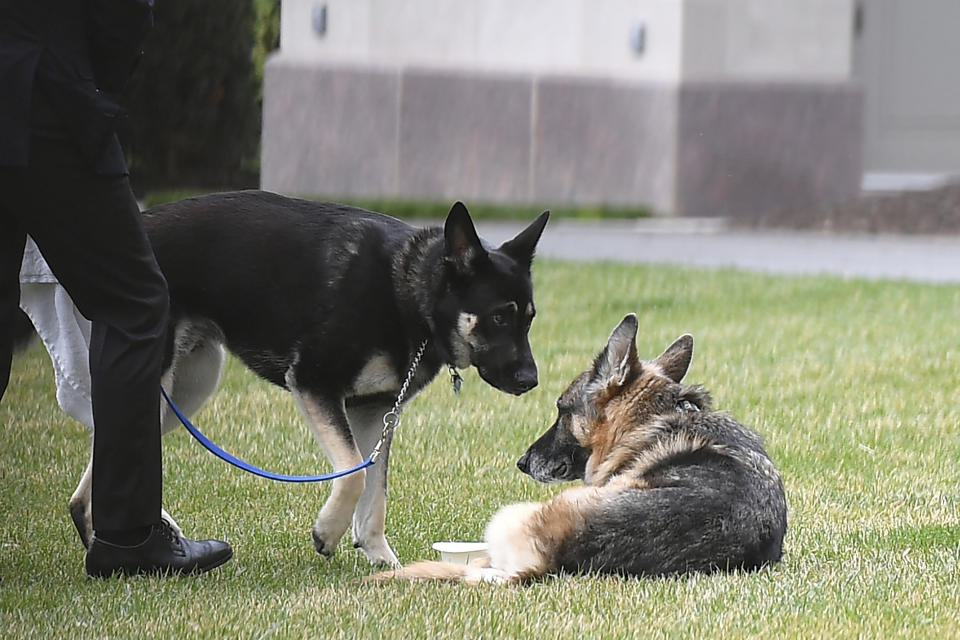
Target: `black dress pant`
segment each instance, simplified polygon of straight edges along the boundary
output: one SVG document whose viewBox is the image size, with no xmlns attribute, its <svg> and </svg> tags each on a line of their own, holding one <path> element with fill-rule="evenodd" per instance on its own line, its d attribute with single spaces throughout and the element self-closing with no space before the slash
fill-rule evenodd
<svg viewBox="0 0 960 640">
<path fill-rule="evenodd" d="M 49 266 L 82 314 L 92 322 L 89 364 L 94 422 L 92 501 L 94 530 L 127 530 L 152 524 L 160 521 L 162 481 L 159 417 L 159 383 L 169 305 L 167 288 L 142 225 L 137 204 L 126 175 L 101 176 L 81 164 L 61 160 L 76 155 L 57 147 L 67 142 L 36 141 L 30 167 L 0 167 L 0 399 L 8 384 L 12 351 L 12 326 L 19 304 L 19 272 L 27 233 L 33 238 Z"/>
</svg>

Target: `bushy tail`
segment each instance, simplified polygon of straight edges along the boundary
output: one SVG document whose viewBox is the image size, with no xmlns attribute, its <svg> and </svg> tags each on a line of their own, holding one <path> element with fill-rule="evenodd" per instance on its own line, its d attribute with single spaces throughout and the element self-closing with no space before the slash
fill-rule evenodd
<svg viewBox="0 0 960 640">
<path fill-rule="evenodd" d="M 364 582 L 373 581 L 377 582 L 397 579 L 411 581 L 440 581 L 470 584 L 474 585 L 485 582 L 496 584 L 512 584 L 516 577 L 499 570 L 490 568 L 483 563 L 464 565 L 433 561 L 421 561 L 399 569 L 379 573 L 366 577 Z"/>
</svg>

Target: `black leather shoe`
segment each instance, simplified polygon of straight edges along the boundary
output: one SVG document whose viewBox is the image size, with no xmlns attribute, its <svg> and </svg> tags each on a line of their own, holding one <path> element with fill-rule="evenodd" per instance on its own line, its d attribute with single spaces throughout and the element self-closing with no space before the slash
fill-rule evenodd
<svg viewBox="0 0 960 640">
<path fill-rule="evenodd" d="M 152 527 L 146 541 L 134 546 L 122 546 L 99 539 L 95 535 L 86 555 L 85 564 L 87 574 L 92 577 L 108 577 L 116 573 L 128 575 L 141 574 L 196 574 L 205 572 L 220 566 L 232 558 L 233 551 L 229 543 L 216 540 L 197 541 L 177 535 L 165 520 Z"/>
</svg>

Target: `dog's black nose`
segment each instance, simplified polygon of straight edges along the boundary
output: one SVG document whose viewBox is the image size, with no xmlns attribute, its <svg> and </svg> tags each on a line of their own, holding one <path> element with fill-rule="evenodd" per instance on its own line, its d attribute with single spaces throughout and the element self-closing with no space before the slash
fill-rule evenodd
<svg viewBox="0 0 960 640">
<path fill-rule="evenodd" d="M 537 386 L 538 382 L 535 378 L 534 380 L 519 380 L 517 384 L 517 388 L 521 394 L 531 390 Z"/>
<path fill-rule="evenodd" d="M 520 458 L 517 462 L 518 468 L 524 473 L 529 475 L 529 452 L 525 452 Z"/>
<path fill-rule="evenodd" d="M 538 383 L 537 371 L 534 367 L 529 369 L 520 369 L 515 375 L 515 387 L 520 393 L 524 393 L 536 387 Z"/>
</svg>

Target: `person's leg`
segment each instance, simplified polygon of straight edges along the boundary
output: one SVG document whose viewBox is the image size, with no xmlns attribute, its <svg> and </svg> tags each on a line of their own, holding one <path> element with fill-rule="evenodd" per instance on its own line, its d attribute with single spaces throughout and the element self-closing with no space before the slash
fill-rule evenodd
<svg viewBox="0 0 960 640">
<path fill-rule="evenodd" d="M 20 181 L 7 180 L 0 198 L 6 211 L 33 238 L 49 266 L 82 314 L 92 322 L 90 362 L 94 431 L 92 506 L 95 534 L 86 555 L 86 571 L 90 576 L 105 577 L 116 573 L 198 573 L 215 568 L 233 557 L 230 544 L 215 540 L 194 541 L 184 537 L 161 517 L 161 474 L 159 382 L 169 303 L 166 285 L 142 225 L 139 211 L 126 176 L 102 177 L 81 166 L 61 166 L 70 156 L 60 142 L 32 139 L 34 166 L 23 169 Z M 123 540 L 100 537 L 103 531 L 126 536 Z"/>
<path fill-rule="evenodd" d="M 91 388 L 94 422 L 92 505 L 94 530 L 115 532 L 148 527 L 159 522 L 161 505 L 161 467 L 158 390 L 168 306 L 166 285 L 143 229 L 137 205 L 126 177 L 100 177 L 76 169 L 51 168 L 27 172 L 27 186 L 36 198 L 31 211 L 25 213 L 24 223 L 56 277 L 71 296 L 81 313 L 92 322 L 90 353 Z M 42 189 L 41 181 L 58 187 Z"/>
<path fill-rule="evenodd" d="M 19 284 L 20 265 L 22 261 L 26 236 L 17 216 L 14 215 L 8 203 L 0 199 L 0 402 L 4 395 L 8 384 L 13 351 L 15 322 L 18 314 L 20 289 Z M 18 181 L 20 174 L 19 170 L 8 168 L 0 168 L 0 191 L 5 191 L 6 182 Z"/>
</svg>

